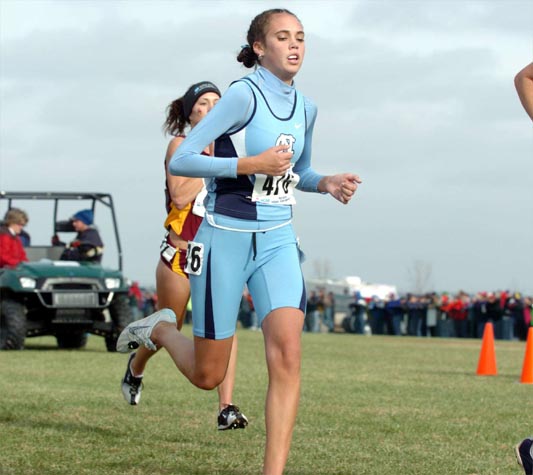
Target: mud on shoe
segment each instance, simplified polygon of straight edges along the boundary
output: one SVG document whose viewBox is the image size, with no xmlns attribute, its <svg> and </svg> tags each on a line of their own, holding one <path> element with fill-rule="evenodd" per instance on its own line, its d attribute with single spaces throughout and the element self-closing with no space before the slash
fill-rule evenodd
<svg viewBox="0 0 533 475">
<path fill-rule="evenodd" d="M 135 356 L 136 353 L 132 353 L 129 358 L 126 371 L 124 376 L 121 382 L 121 387 L 123 395 L 127 403 L 131 405 L 136 405 L 140 402 L 141 394 L 143 386 L 142 380 L 142 376 L 136 378 L 131 371 L 131 362 Z"/>
<path fill-rule="evenodd" d="M 117 341 L 116 348 L 118 352 L 125 353 L 135 350 L 142 345 L 151 350 L 156 352 L 157 348 L 150 338 L 153 329 L 159 322 L 166 322 L 176 324 L 176 316 L 172 310 L 165 308 L 149 316 L 131 323 L 121 332 Z"/>
<path fill-rule="evenodd" d="M 244 429 L 248 424 L 248 420 L 245 415 L 241 413 L 238 407 L 234 405 L 229 405 L 219 412 L 217 423 L 218 421 L 218 430 Z"/>
</svg>

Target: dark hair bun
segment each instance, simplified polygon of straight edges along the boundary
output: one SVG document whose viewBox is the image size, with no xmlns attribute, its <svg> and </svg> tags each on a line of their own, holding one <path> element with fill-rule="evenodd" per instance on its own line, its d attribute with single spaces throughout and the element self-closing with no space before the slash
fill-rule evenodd
<svg viewBox="0 0 533 475">
<path fill-rule="evenodd" d="M 237 57 L 237 61 L 243 63 L 244 67 L 251 68 L 257 63 L 258 57 L 257 55 L 249 45 L 245 45 L 241 50 Z"/>
</svg>

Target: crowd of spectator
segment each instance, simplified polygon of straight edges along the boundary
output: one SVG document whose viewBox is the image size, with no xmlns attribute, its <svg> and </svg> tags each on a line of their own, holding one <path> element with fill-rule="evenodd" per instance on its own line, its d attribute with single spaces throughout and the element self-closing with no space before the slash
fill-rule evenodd
<svg viewBox="0 0 533 475">
<path fill-rule="evenodd" d="M 333 292 L 326 292 L 322 289 L 316 290 L 311 290 L 308 295 L 306 313 L 304 323 L 304 331 L 313 332 L 321 331 L 321 323 L 329 332 L 333 332 L 335 328 L 334 320 L 335 308 L 335 297 Z"/>
<path fill-rule="evenodd" d="M 486 322 L 493 322 L 495 338 L 508 340 L 517 339 L 526 341 L 528 328 L 532 324 L 533 306 L 533 297 L 510 291 L 482 292 L 471 294 L 461 291 L 455 294 L 444 293 L 410 294 L 401 295 L 391 294 L 384 298 L 376 296 L 368 298 L 356 291 L 347 303 L 345 296 L 336 295 L 321 288 L 309 290 L 304 325 L 304 332 L 344 332 L 360 334 L 425 336 L 432 337 L 482 338 Z M 140 288 L 137 282 L 133 282 L 130 288 L 130 301 L 137 319 L 150 314 L 157 306 L 157 297 L 154 291 Z M 252 299 L 249 292 L 245 289 L 237 318 L 244 329 L 259 330 Z M 189 315 L 184 322 L 189 323 L 191 310 L 190 304 L 187 309 Z M 342 314 L 341 321 L 336 322 L 335 315 Z M 344 303 L 335 305 L 341 297 Z"/>
<path fill-rule="evenodd" d="M 487 321 L 494 324 L 495 335 L 497 339 L 513 339 L 526 340 L 533 313 L 533 298 L 517 292 L 508 291 L 468 293 L 461 291 L 454 295 L 431 293 L 422 295 L 408 294 L 402 296 L 391 294 L 384 299 L 375 296 L 371 298 L 363 298 L 356 292 L 349 306 L 350 311 L 342 324 L 346 332 L 361 333 L 420 336 L 437 336 L 467 338 L 481 338 Z"/>
<path fill-rule="evenodd" d="M 130 283 L 128 296 L 129 302 L 132 312 L 133 320 L 143 318 L 153 313 L 157 310 L 157 295 L 155 291 L 151 289 L 141 287 L 137 281 L 134 281 Z"/>
</svg>

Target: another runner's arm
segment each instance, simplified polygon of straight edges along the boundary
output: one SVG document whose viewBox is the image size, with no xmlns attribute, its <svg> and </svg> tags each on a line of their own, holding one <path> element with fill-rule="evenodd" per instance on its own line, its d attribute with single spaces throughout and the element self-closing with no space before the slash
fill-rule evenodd
<svg viewBox="0 0 533 475">
<path fill-rule="evenodd" d="M 283 152 L 289 147 L 285 146 L 272 147 L 255 156 L 245 157 L 210 157 L 201 155 L 202 150 L 217 138 L 231 131 L 237 130 L 244 125 L 252 113 L 253 105 L 253 93 L 245 83 L 235 82 L 226 92 L 210 112 L 190 133 L 173 155 L 169 163 L 170 174 L 191 177 L 235 177 L 239 175 L 251 175 L 257 173 L 276 175 L 283 175 L 290 166 L 291 153 Z"/>
<path fill-rule="evenodd" d="M 522 69 L 515 77 L 514 81 L 517 92 L 523 107 L 528 115 L 533 121 L 533 63 L 532 63 Z"/>
<path fill-rule="evenodd" d="M 168 190 L 171 199 L 176 208 L 181 210 L 194 200 L 203 187 L 203 180 L 200 178 L 194 178 L 171 175 L 168 170 L 168 164 L 173 154 L 183 141 L 184 137 L 174 137 L 169 143 L 167 150 L 165 159 Z"/>
</svg>

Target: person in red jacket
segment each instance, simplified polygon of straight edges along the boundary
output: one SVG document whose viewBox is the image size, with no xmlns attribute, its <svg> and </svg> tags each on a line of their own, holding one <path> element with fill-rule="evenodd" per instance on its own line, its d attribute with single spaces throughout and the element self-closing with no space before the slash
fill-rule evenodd
<svg viewBox="0 0 533 475">
<path fill-rule="evenodd" d="M 468 338 L 468 313 L 469 299 L 467 294 L 463 292 L 459 292 L 447 306 L 447 313 L 450 319 L 453 321 L 454 325 L 455 336 L 459 338 Z"/>
<path fill-rule="evenodd" d="M 0 226 L 0 268 L 7 267 L 13 268 L 22 262 L 28 261 L 22 242 L 19 236 L 28 221 L 28 215 L 23 211 L 16 208 L 11 208 L 6 212 L 2 226 Z"/>
</svg>

